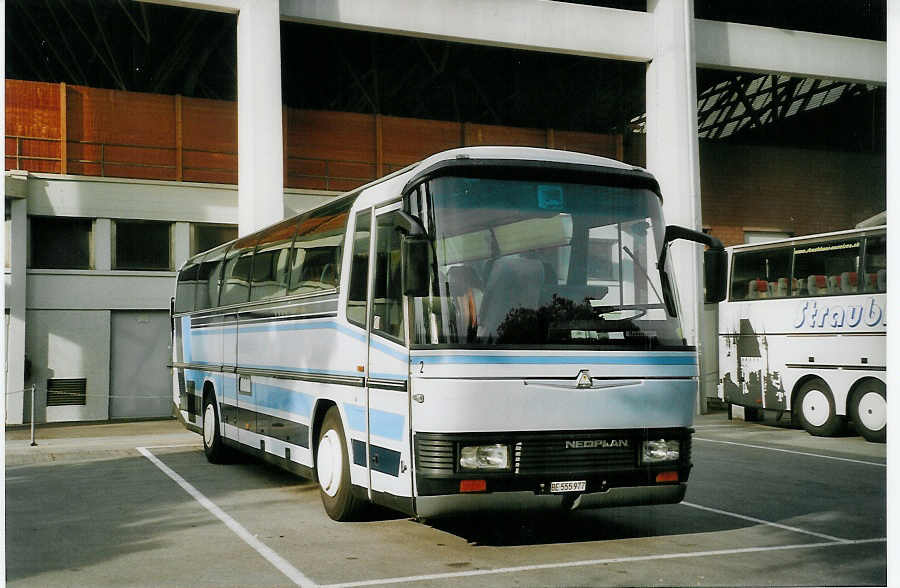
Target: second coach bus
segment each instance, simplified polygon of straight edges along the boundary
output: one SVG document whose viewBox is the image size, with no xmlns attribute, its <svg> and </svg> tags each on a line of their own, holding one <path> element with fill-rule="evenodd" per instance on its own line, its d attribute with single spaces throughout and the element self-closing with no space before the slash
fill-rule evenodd
<svg viewBox="0 0 900 588">
<path fill-rule="evenodd" d="M 844 432 L 848 420 L 854 422 L 858 432 L 869 441 L 885 442 L 887 423 L 886 390 L 886 340 L 887 318 L 886 295 L 886 228 L 882 226 L 794 238 L 762 244 L 733 246 L 728 249 L 730 276 L 727 300 L 719 305 L 719 397 L 727 403 L 742 406 L 753 413 L 762 410 L 787 411 L 812 435 L 832 436 Z"/>
<path fill-rule="evenodd" d="M 174 403 L 187 427 L 202 434 L 206 457 L 217 463 L 231 447 L 250 452 L 317 481 L 325 510 L 335 520 L 353 519 L 369 501 L 422 517 L 493 508 L 574 508 L 678 502 L 683 498 L 691 466 L 691 428 L 698 388 L 696 351 L 683 339 L 671 265 L 665 255 L 670 240 L 681 238 L 708 244 L 709 297 L 724 289 L 724 251 L 717 239 L 663 223 L 658 183 L 646 171 L 605 158 L 545 149 L 482 147 L 443 152 L 312 210 L 189 259 L 179 273 L 174 304 Z"/>
</svg>

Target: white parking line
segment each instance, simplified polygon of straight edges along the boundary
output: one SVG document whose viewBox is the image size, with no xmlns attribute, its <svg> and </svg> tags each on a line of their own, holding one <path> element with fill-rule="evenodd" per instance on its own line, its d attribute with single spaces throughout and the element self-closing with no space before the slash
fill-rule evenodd
<svg viewBox="0 0 900 588">
<path fill-rule="evenodd" d="M 658 560 L 689 558 L 791 550 L 886 542 L 886 537 L 845 542 L 828 542 L 728 549 L 707 551 L 649 555 L 566 562 L 481 570 L 475 570 L 378 579 L 323 585 L 319 588 L 350 588 L 398 583 L 404 583 L 514 573 L 545 570 Z"/>
<path fill-rule="evenodd" d="M 832 541 L 842 543 L 850 543 L 852 540 L 819 533 L 756 518 L 727 511 L 683 501 L 679 504 L 693 508 L 731 517 L 741 519 L 798 533 L 805 534 Z"/>
<path fill-rule="evenodd" d="M 732 428 L 736 425 L 732 424 L 717 424 L 713 425 L 694 425 L 693 429 L 700 429 L 721 428 Z"/>
<path fill-rule="evenodd" d="M 693 436 L 693 440 L 732 445 L 766 450 L 806 456 L 867 465 L 882 467 L 886 467 L 885 463 L 872 462 L 863 460 L 859 460 L 811 453 L 777 448 L 729 441 L 718 440 Z"/>
<path fill-rule="evenodd" d="M 218 518 L 230 529 L 287 577 L 298 586 L 306 588 L 314 588 L 318 585 L 307 577 L 273 550 L 253 536 L 250 532 L 222 510 L 198 490 L 160 460 L 145 447 L 136 447 L 137 450 L 174 481 L 211 513 Z"/>
</svg>

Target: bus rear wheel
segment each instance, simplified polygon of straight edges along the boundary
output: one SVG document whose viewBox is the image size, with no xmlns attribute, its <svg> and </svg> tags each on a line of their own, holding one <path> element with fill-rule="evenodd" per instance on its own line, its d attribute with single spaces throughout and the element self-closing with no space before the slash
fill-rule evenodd
<svg viewBox="0 0 900 588">
<path fill-rule="evenodd" d="M 855 422 L 857 430 L 867 441 L 878 443 L 886 443 L 886 420 L 887 416 L 885 387 L 883 383 L 876 381 L 867 381 L 859 386 L 854 392 L 849 406 L 850 418 Z"/>
<path fill-rule="evenodd" d="M 343 427 L 338 408 L 333 406 L 327 411 L 321 427 L 316 452 L 316 475 L 324 508 L 329 517 L 336 521 L 346 521 L 355 519 L 362 511 L 365 505 L 363 501 L 353 496 L 350 479 L 349 454 Z"/>
<path fill-rule="evenodd" d="M 836 413 L 835 403 L 830 389 L 824 381 L 816 377 L 803 384 L 798 391 L 798 397 L 796 407 L 802 427 L 813 436 L 835 436 L 842 432 L 846 425 L 846 419 Z"/>
</svg>

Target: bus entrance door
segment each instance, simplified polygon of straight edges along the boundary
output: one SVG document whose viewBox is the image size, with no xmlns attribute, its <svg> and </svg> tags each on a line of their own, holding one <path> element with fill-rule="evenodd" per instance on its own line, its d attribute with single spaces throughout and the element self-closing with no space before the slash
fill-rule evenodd
<svg viewBox="0 0 900 588">
<path fill-rule="evenodd" d="M 376 211 L 376 226 L 372 268 L 373 280 L 370 291 L 369 344 L 369 363 L 367 387 L 369 414 L 368 441 L 368 463 L 371 488 L 375 502 L 386 502 L 395 507 L 394 497 L 412 498 L 412 477 L 411 473 L 408 381 L 409 351 L 405 344 L 406 332 L 402 290 L 400 280 L 400 232 L 396 230 L 397 211 L 401 208 L 398 203 Z"/>
</svg>

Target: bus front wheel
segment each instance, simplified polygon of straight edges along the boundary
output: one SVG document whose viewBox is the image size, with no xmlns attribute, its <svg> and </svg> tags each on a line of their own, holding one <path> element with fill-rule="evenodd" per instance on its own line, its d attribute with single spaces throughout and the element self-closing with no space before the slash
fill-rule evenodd
<svg viewBox="0 0 900 588">
<path fill-rule="evenodd" d="M 803 384 L 799 390 L 796 408 L 799 413 L 800 422 L 805 430 L 814 436 L 834 436 L 840 433 L 846 425 L 846 419 L 836 413 L 835 405 L 831 391 L 825 382 L 815 377 Z"/>
<path fill-rule="evenodd" d="M 873 381 L 867 381 L 858 387 L 854 392 L 849 406 L 850 418 L 855 422 L 857 430 L 867 441 L 878 443 L 886 443 L 886 400 L 885 387 L 881 382 Z"/>
<path fill-rule="evenodd" d="M 320 430 L 316 453 L 316 475 L 324 508 L 331 519 L 338 521 L 352 520 L 358 516 L 364 507 L 364 503 L 353 495 L 350 482 L 349 453 L 338 408 L 333 406 L 327 411 Z"/>
<path fill-rule="evenodd" d="M 224 446 L 220 432 L 218 416 L 215 402 L 212 397 L 207 397 L 204 407 L 203 418 L 203 444 L 206 457 L 210 463 L 220 464 L 226 462 L 226 454 L 227 450 Z"/>
</svg>

